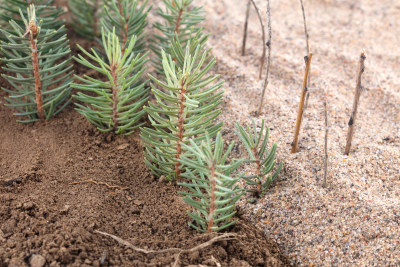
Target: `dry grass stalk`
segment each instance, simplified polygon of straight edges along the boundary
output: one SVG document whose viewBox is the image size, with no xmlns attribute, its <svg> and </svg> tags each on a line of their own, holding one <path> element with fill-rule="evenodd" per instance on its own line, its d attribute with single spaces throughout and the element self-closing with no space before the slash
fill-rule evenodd
<svg viewBox="0 0 400 267">
<path fill-rule="evenodd" d="M 245 53 L 245 48 L 247 37 L 248 20 L 249 16 L 250 7 L 249 3 L 251 2 L 255 9 L 260 23 L 262 32 L 263 52 L 260 61 L 260 66 L 259 77 L 261 80 L 262 74 L 262 72 L 265 60 L 266 52 L 266 46 L 264 45 L 266 42 L 265 26 L 259 9 L 257 5 L 254 0 L 249 0 L 246 15 L 244 30 L 243 40 L 242 51 L 242 55 L 246 54 Z"/>
<path fill-rule="evenodd" d="M 364 64 L 365 58 L 366 60 L 365 52 L 362 52 L 360 56 L 358 74 L 356 84 L 356 88 L 352 111 L 348 124 L 349 128 L 348 130 L 346 146 L 345 150 L 345 154 L 348 155 L 350 151 L 353 136 L 354 132 L 354 126 L 356 118 L 360 96 L 362 91 L 362 86 L 361 79 L 365 68 Z"/>
<path fill-rule="evenodd" d="M 259 107 L 257 115 L 258 116 L 260 115 L 262 110 L 265 92 L 269 82 L 269 76 L 271 57 L 271 48 L 272 36 L 271 17 L 270 6 L 270 2 L 271 1 L 267 0 L 267 7 L 268 27 L 268 40 L 266 44 L 265 44 L 268 49 L 267 68 L 266 76 L 264 82 L 263 89 L 262 93 Z"/>
<path fill-rule="evenodd" d="M 312 57 L 312 53 L 309 53 L 308 58 L 307 56 L 307 61 L 303 82 L 302 91 L 299 106 L 296 124 L 295 131 L 294 140 L 292 144 L 292 153 L 296 153 L 297 149 L 298 141 L 298 137 L 302 120 L 304 108 L 305 98 L 308 90 L 307 85 L 307 81 L 309 73 Z"/>
<path fill-rule="evenodd" d="M 328 121 L 327 102 L 327 95 L 325 95 L 324 104 L 324 109 L 325 125 L 324 152 L 325 152 L 324 159 L 324 174 L 323 187 L 327 187 L 327 183 L 328 165 L 328 132 L 329 128 L 328 127 Z"/>
</svg>

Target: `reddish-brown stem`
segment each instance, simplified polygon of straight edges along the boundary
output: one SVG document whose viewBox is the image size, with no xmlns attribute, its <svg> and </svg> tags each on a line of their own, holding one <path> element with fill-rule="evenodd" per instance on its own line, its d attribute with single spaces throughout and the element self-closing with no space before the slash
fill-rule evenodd
<svg viewBox="0 0 400 267">
<path fill-rule="evenodd" d="M 124 26 L 124 30 L 122 30 L 122 34 L 123 38 L 121 47 L 122 53 L 123 55 L 124 53 L 125 47 L 128 37 L 129 33 L 128 24 L 129 16 L 128 16 L 125 21 Z M 119 0 L 118 3 L 119 11 L 121 16 L 124 17 L 122 3 L 121 5 L 121 0 Z"/>
<path fill-rule="evenodd" d="M 29 24 L 27 31 L 31 45 L 32 53 L 32 61 L 34 77 L 35 81 L 35 85 L 36 101 L 38 116 L 40 120 L 44 120 L 45 118 L 43 107 L 42 90 L 42 84 L 40 76 L 38 55 L 37 40 L 38 28 L 32 20 Z"/>
<path fill-rule="evenodd" d="M 259 196 L 261 195 L 261 161 L 256 148 L 252 148 L 252 151 L 255 157 L 255 161 L 257 169 L 256 172 L 256 174 L 258 178 L 256 191 L 256 195 Z"/>
<path fill-rule="evenodd" d="M 176 24 L 175 31 L 178 35 L 179 34 L 179 30 L 180 26 L 183 13 L 183 9 L 181 9 L 180 8 L 179 13 Z"/>
<path fill-rule="evenodd" d="M 215 164 L 214 163 L 211 167 L 211 173 L 210 178 L 212 186 L 211 191 L 211 196 L 210 207 L 208 227 L 207 231 L 210 233 L 212 232 L 212 228 L 214 223 L 214 214 L 216 206 L 215 201 L 216 203 L 216 195 L 215 193 L 217 184 L 215 178 L 216 174 L 214 173 L 216 172 L 215 168 Z"/>
<path fill-rule="evenodd" d="M 181 144 L 183 140 L 184 126 L 185 115 L 184 114 L 184 106 L 186 90 L 186 79 L 183 79 L 181 83 L 180 94 L 179 108 L 178 117 L 178 126 L 177 124 L 178 132 L 177 150 L 176 157 L 176 162 L 175 167 L 176 179 L 180 180 L 181 172 L 180 167 L 181 163 L 179 162 L 181 155 L 182 151 L 182 147 Z"/>
<path fill-rule="evenodd" d="M 183 8 L 179 10 L 179 13 L 175 27 L 175 31 L 178 36 L 179 34 L 179 30 L 181 23 L 181 21 L 183 13 Z M 177 60 L 174 56 L 173 58 L 173 59 L 176 64 Z M 175 1 L 173 4 L 174 8 L 175 6 Z M 174 37 L 174 41 L 176 41 L 175 35 Z"/>
<path fill-rule="evenodd" d="M 118 126 L 118 109 L 117 111 L 118 103 L 118 95 L 117 70 L 116 72 L 117 67 L 114 63 L 112 66 L 111 64 L 111 74 L 113 79 L 112 92 L 113 107 L 112 111 L 113 115 L 112 117 L 113 125 L 113 130 L 116 130 Z"/>
</svg>

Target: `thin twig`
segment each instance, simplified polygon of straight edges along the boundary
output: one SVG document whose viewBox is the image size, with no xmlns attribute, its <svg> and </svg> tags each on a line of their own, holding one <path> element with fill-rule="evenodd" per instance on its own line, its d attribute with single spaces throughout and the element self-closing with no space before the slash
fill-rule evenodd
<svg viewBox="0 0 400 267">
<path fill-rule="evenodd" d="M 123 190 L 127 190 L 129 189 L 128 187 L 124 187 L 112 185 L 107 184 L 109 183 L 103 182 L 98 182 L 92 179 L 88 179 L 88 180 L 79 181 L 75 181 L 68 184 L 72 185 L 74 184 L 89 183 L 93 183 L 97 185 L 104 185 L 111 189 L 115 189 L 115 188 Z"/>
<path fill-rule="evenodd" d="M 259 77 L 261 80 L 263 67 L 265 61 L 266 51 L 266 45 L 265 47 L 266 39 L 265 28 L 263 20 L 259 9 L 257 5 L 254 0 L 250 0 L 250 1 L 253 5 L 256 11 L 260 24 L 262 32 L 262 43 L 263 51 L 262 55 L 260 59 L 260 66 Z M 245 47 L 247 36 L 248 13 L 246 13 L 245 27 L 243 41 L 242 51 L 242 55 L 246 54 L 245 53 Z"/>
<path fill-rule="evenodd" d="M 266 45 L 266 39 L 265 28 L 263 20 L 260 12 L 259 9 L 254 0 L 251 0 L 252 3 L 255 9 L 259 19 L 261 27 L 262 33 L 262 42 L 263 52 L 260 60 L 260 64 L 259 79 L 261 79 L 262 75 L 263 66 L 265 61 L 266 52 L 266 48 L 265 43 Z"/>
<path fill-rule="evenodd" d="M 300 2 L 302 10 L 303 19 L 304 29 L 304 33 L 305 35 L 307 55 L 310 53 L 309 38 L 309 36 L 307 24 L 303 0 L 300 0 Z M 306 110 L 308 106 L 308 102 L 310 93 L 308 90 L 306 97 L 304 108 L 304 110 Z M 310 78 L 311 74 L 312 73 L 310 73 L 307 80 L 307 88 L 310 88 Z M 307 62 L 304 63 L 307 64 Z M 309 71 L 311 72 L 311 70 Z"/>
<path fill-rule="evenodd" d="M 303 0 L 300 0 L 302 11 L 303 17 L 304 31 L 306 40 L 306 44 L 307 54 L 311 53 L 310 52 L 309 41 L 309 34 L 308 34 L 306 18 L 304 6 L 303 4 Z"/>
<path fill-rule="evenodd" d="M 245 55 L 246 44 L 247 38 L 248 22 L 249 18 L 251 2 L 251 0 L 248 0 L 246 12 L 246 14 L 244 26 L 243 38 L 242 45 L 242 56 L 246 56 Z"/>
<path fill-rule="evenodd" d="M 354 125 L 355 123 L 358 106 L 359 101 L 362 90 L 362 86 L 361 79 L 365 68 L 364 64 L 365 58 L 366 60 L 365 52 L 362 52 L 360 56 L 359 63 L 359 67 L 357 79 L 356 84 L 356 88 L 352 112 L 348 123 L 349 129 L 348 127 L 347 141 L 345 150 L 345 154 L 348 155 L 350 151 L 351 145 L 352 140 L 354 132 Z"/>
<path fill-rule="evenodd" d="M 323 187 L 327 187 L 327 183 L 328 165 L 328 125 L 328 121 L 327 102 L 327 96 L 325 93 L 324 106 L 325 125 L 325 135 L 324 150 L 325 154 L 324 161 L 324 176 Z"/>
<path fill-rule="evenodd" d="M 219 241 L 225 241 L 229 240 L 236 239 L 237 234 L 233 233 L 228 233 L 221 235 L 215 237 L 206 242 L 200 244 L 190 249 L 172 248 L 165 249 L 159 250 L 146 250 L 135 246 L 129 242 L 118 237 L 114 235 L 96 230 L 94 231 L 105 236 L 111 237 L 119 243 L 136 251 L 147 255 L 150 254 L 159 254 L 171 252 L 176 254 L 174 255 L 175 261 L 173 266 L 178 266 L 179 262 L 180 255 L 183 253 L 189 253 L 201 250 Z"/>
<path fill-rule="evenodd" d="M 309 73 L 311 62 L 312 57 L 312 53 L 309 53 L 306 66 L 303 82 L 302 92 L 300 100 L 297 118 L 295 131 L 294 140 L 292 146 L 292 153 L 296 153 L 297 149 L 298 141 L 298 137 L 302 120 L 304 108 L 305 97 L 308 89 L 307 86 L 307 80 Z"/>
<path fill-rule="evenodd" d="M 268 27 L 268 40 L 266 44 L 265 42 L 266 47 L 268 47 L 267 69 L 267 70 L 262 91 L 260 103 L 257 115 L 258 116 L 260 115 L 262 110 L 265 92 L 269 82 L 269 76 L 271 57 L 271 48 L 272 36 L 271 17 L 270 6 L 270 2 L 271 1 L 267 0 L 267 7 Z"/>
</svg>

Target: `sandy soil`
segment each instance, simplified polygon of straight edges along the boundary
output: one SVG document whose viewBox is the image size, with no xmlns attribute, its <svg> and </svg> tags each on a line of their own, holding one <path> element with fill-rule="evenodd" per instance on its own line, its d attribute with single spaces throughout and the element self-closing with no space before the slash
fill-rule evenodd
<svg viewBox="0 0 400 267">
<path fill-rule="evenodd" d="M 400 4 L 392 1 L 305 1 L 311 46 L 313 57 L 309 106 L 305 114 L 300 135 L 299 152 L 295 154 L 290 153 L 304 69 L 304 58 L 306 51 L 302 15 L 299 1 L 271 1 L 272 23 L 272 57 L 270 82 L 266 95 L 262 117 L 272 129 L 271 140 L 278 143 L 278 158 L 284 162 L 285 168 L 278 182 L 258 204 L 254 205 L 243 202 L 241 206 L 252 221 L 280 243 L 282 248 L 300 265 L 367 266 L 400 265 L 400 171 L 400 73 L 398 69 L 400 61 Z M 207 12 L 206 30 L 211 33 L 210 46 L 218 59 L 217 72 L 221 72 L 226 80 L 224 117 L 226 138 L 237 140 L 232 129 L 233 122 L 239 119 L 244 124 L 248 123 L 257 109 L 262 81 L 258 80 L 258 59 L 261 53 L 260 28 L 254 11 L 251 15 L 247 54 L 244 58 L 240 54 L 243 24 L 246 1 L 223 1 L 201 0 Z M 347 130 L 347 124 L 352 106 L 359 55 L 363 49 L 366 54 L 366 69 L 363 79 L 364 89 L 361 98 L 352 149 L 349 156 L 343 155 Z M 329 185 L 327 189 L 322 188 L 324 133 L 323 97 L 326 91 L 328 96 L 329 138 Z M 258 1 L 265 18 L 266 1 Z"/>
</svg>

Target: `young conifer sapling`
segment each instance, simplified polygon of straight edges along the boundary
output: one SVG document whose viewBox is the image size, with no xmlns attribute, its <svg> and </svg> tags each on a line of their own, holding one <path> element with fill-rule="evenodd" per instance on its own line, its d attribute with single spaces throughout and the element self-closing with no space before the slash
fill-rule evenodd
<svg viewBox="0 0 400 267">
<path fill-rule="evenodd" d="M 102 13 L 104 3 L 108 0 L 69 0 L 68 2 L 71 13 L 71 22 L 74 29 L 76 33 L 85 38 L 90 39 L 94 39 L 100 35 L 100 20 L 97 18 L 102 17 L 101 11 Z"/>
<path fill-rule="evenodd" d="M 27 11 L 28 19 L 25 18 L 24 13 L 20 10 L 20 15 L 25 26 L 23 29 L 17 22 L 11 20 L 9 29 L 0 29 L 1 32 L 6 41 L 1 41 L 2 52 L 4 56 L 3 61 L 6 65 L 2 69 L 11 73 L 11 75 L 1 74 L 15 89 L 11 89 L 1 88 L 10 94 L 6 99 L 8 103 L 7 105 L 15 108 L 19 111 L 13 115 L 26 118 L 18 121 L 24 123 L 36 121 L 40 119 L 48 119 L 61 111 L 70 102 L 70 86 L 73 72 L 69 56 L 70 50 L 66 36 L 59 33 L 66 32 L 63 25 L 58 30 L 45 29 L 41 28 L 42 19 L 36 16 L 35 6 L 31 4 Z M 56 21 L 58 12 L 52 19 Z"/>
<path fill-rule="evenodd" d="M 223 141 L 220 133 L 218 132 L 215 143 L 212 139 L 206 138 L 199 146 L 194 140 L 190 140 L 190 145 L 184 144 L 182 145 L 193 156 L 189 157 L 183 155 L 180 161 L 186 171 L 181 175 L 191 182 L 178 183 L 180 185 L 186 187 L 189 192 L 178 192 L 185 196 L 183 200 L 193 207 L 193 211 L 188 213 L 193 221 L 189 223 L 190 226 L 202 232 L 218 232 L 234 224 L 238 220 L 231 220 L 232 216 L 236 213 L 235 204 L 239 198 L 243 195 L 244 191 L 236 185 L 240 177 L 233 175 L 237 168 L 242 164 L 243 160 L 232 160 L 229 164 L 227 161 L 229 155 L 235 143 L 230 144 L 225 153 L 223 153 Z"/>
<path fill-rule="evenodd" d="M 188 151 L 181 145 L 188 144 L 190 139 L 197 141 L 204 140 L 206 131 L 213 138 L 222 127 L 222 122 L 214 124 L 213 120 L 221 113 L 219 107 L 223 93 L 220 89 L 224 81 L 218 81 L 220 75 L 209 75 L 208 72 L 215 63 L 215 58 L 209 56 L 209 50 L 203 50 L 204 46 L 199 40 L 204 40 L 196 34 L 194 38 L 188 42 L 184 50 L 179 40 L 173 42 L 173 46 L 170 50 L 172 54 L 168 54 L 162 51 L 163 61 L 163 67 L 165 75 L 164 81 L 159 80 L 151 75 L 149 75 L 153 82 L 152 91 L 156 98 L 156 103 L 151 103 L 145 108 L 153 128 L 142 128 L 142 137 L 146 147 L 145 162 L 157 176 L 165 175 L 169 180 L 180 179 L 181 175 L 181 164 L 179 160 Z M 176 65 L 182 64 L 182 67 Z"/>
<path fill-rule="evenodd" d="M 102 132 L 113 132 L 127 135 L 143 124 L 139 122 L 145 112 L 142 108 L 148 97 L 148 90 L 145 86 L 145 81 L 138 82 L 143 74 L 147 53 L 143 55 L 132 53 L 135 46 L 136 36 L 131 37 L 128 42 L 126 50 L 122 50 L 120 43 L 115 31 L 105 33 L 103 30 L 102 35 L 103 47 L 108 60 L 103 60 L 93 48 L 91 54 L 78 45 L 80 49 L 86 57 L 79 55 L 74 59 L 79 63 L 94 70 L 103 76 L 105 80 L 91 77 L 86 75 L 83 77 L 75 76 L 81 83 L 74 83 L 72 86 L 80 91 L 73 97 L 85 104 L 76 103 L 78 112 L 83 115 Z"/>
<path fill-rule="evenodd" d="M 62 36 L 66 32 L 65 28 L 60 29 L 64 25 L 64 21 L 58 18 L 65 13 L 62 8 L 53 6 L 54 0 L 38 0 L 32 1 L 10 0 L 0 0 L 0 21 L 4 22 L 3 28 L 11 29 L 9 22 L 13 20 L 22 28 L 26 27 L 23 20 L 23 17 L 28 17 L 28 9 L 31 4 L 35 4 L 35 13 L 37 18 L 40 18 L 41 23 L 40 25 L 42 32 L 46 32 L 48 28 L 49 29 L 57 30 L 58 34 Z M 20 14 L 20 9 L 23 15 L 22 17 Z"/>
<path fill-rule="evenodd" d="M 277 145 L 275 142 L 269 151 L 268 149 L 269 128 L 264 126 L 266 125 L 263 119 L 259 133 L 254 120 L 252 122 L 252 128 L 247 126 L 247 131 L 237 123 L 235 124 L 236 128 L 236 133 L 243 143 L 247 151 L 250 158 L 249 161 L 255 165 L 255 174 L 246 176 L 243 177 L 248 185 L 252 187 L 246 191 L 253 193 L 259 198 L 268 189 L 278 176 L 283 166 L 281 163 L 275 172 L 271 176 L 265 177 L 274 170 L 275 162 L 275 157 Z"/>
<path fill-rule="evenodd" d="M 156 55 L 156 59 L 153 60 L 154 66 L 159 73 L 163 73 L 162 60 L 162 50 L 169 54 L 169 51 L 171 43 L 178 38 L 184 47 L 191 38 L 193 32 L 197 32 L 200 30 L 199 23 L 204 20 L 201 7 L 192 6 L 193 0 L 163 0 L 165 6 L 165 10 L 159 9 L 157 13 L 164 21 L 155 23 L 154 26 L 159 32 L 154 35 L 154 39 L 151 40 L 150 48 Z"/>
<path fill-rule="evenodd" d="M 121 48 L 123 52 L 127 46 L 129 40 L 134 36 L 136 36 L 136 42 L 132 53 L 143 53 L 145 49 L 144 30 L 147 24 L 147 17 L 148 13 L 151 9 L 151 7 L 147 7 L 148 0 L 145 0 L 140 6 L 137 0 L 109 0 L 104 6 L 104 15 L 101 21 L 102 27 L 107 31 L 112 32 L 114 28 L 117 36 L 121 44 Z"/>
</svg>

